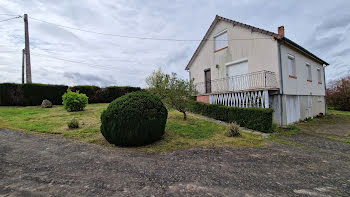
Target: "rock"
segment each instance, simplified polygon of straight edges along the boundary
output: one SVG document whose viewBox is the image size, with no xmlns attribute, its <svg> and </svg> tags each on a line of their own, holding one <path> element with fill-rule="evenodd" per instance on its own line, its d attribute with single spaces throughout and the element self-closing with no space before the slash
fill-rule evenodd
<svg viewBox="0 0 350 197">
<path fill-rule="evenodd" d="M 46 99 L 42 101 L 41 107 L 44 108 L 52 108 L 52 103 L 48 100 Z"/>
</svg>

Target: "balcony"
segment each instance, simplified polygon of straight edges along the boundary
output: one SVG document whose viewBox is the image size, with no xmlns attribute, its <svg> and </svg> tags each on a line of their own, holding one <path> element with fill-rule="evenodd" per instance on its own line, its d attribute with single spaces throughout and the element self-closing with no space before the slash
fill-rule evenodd
<svg viewBox="0 0 350 197">
<path fill-rule="evenodd" d="M 251 91 L 255 90 L 278 89 L 278 84 L 275 73 L 270 71 L 262 70 L 263 71 L 254 72 L 246 74 L 240 75 L 224 78 L 203 82 L 197 83 L 194 84 L 199 95 L 208 94 L 215 94 L 229 92 Z"/>
</svg>

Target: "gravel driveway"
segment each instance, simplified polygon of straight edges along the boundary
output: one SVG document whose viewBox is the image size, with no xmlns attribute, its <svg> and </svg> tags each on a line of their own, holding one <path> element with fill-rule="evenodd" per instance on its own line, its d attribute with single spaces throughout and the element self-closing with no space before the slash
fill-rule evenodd
<svg viewBox="0 0 350 197">
<path fill-rule="evenodd" d="M 142 152 L 120 148 L 107 148 L 91 144 L 85 144 L 66 140 L 60 137 L 41 135 L 32 135 L 21 132 L 2 129 L 0 133 L 0 196 L 350 196 L 350 144 L 306 133 L 300 133 L 296 135 L 282 138 L 280 142 L 269 141 L 263 148 L 254 147 L 194 149 L 174 151 L 163 154 Z"/>
</svg>

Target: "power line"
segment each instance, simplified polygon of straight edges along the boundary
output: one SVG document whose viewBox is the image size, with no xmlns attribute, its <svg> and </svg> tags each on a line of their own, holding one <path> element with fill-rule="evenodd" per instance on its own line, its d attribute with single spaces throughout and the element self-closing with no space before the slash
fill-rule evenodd
<svg viewBox="0 0 350 197">
<path fill-rule="evenodd" d="M 116 69 L 107 66 L 107 68 L 105 65 L 93 64 L 88 63 L 80 61 L 70 60 L 63 58 L 56 57 L 48 55 L 35 53 L 32 52 L 31 54 L 45 57 L 59 60 L 73 63 L 82 64 L 87 65 L 91 67 L 100 68 L 114 70 Z"/>
<path fill-rule="evenodd" d="M 73 60 L 60 57 L 58 57 L 50 55 L 38 53 L 34 53 L 32 52 L 30 53 L 36 56 L 40 56 L 48 58 L 55 59 L 59 60 L 73 63 L 82 64 L 97 68 L 111 69 L 115 69 L 107 66 L 108 65 L 93 64 L 83 61 Z M 122 62 L 126 62 L 135 63 L 146 65 L 146 64 L 136 61 L 125 60 L 117 59 L 116 61 Z M 0 51 L 0 53 L 15 53 L 18 51 Z"/>
<path fill-rule="evenodd" d="M 20 15 L 10 14 L 0 14 L 0 15 L 9 16 L 18 16 Z"/>
<path fill-rule="evenodd" d="M 0 53 L 11 53 L 20 52 L 20 50 L 18 51 L 0 51 Z"/>
<path fill-rule="evenodd" d="M 3 20 L 0 20 L 0 22 L 3 22 L 15 19 L 20 18 L 22 17 L 20 16 L 16 16 L 18 17 L 15 17 Z"/>
<path fill-rule="evenodd" d="M 62 25 L 56 23 L 50 22 L 44 20 L 38 19 L 31 17 L 28 18 L 41 22 L 57 26 L 63 28 L 65 28 L 83 32 L 101 35 L 108 36 L 118 37 L 125 38 L 129 38 L 147 40 L 168 41 L 177 41 L 181 42 L 188 41 L 193 42 L 206 40 L 207 41 L 214 41 L 214 39 L 181 39 L 163 38 L 147 37 L 129 36 L 125 35 L 117 34 L 106 33 L 93 31 L 87 30 L 82 29 L 68 26 Z M 217 41 L 221 41 L 240 40 L 246 40 L 265 39 L 272 39 L 270 38 L 246 38 L 248 39 L 241 38 L 243 39 L 237 39 L 221 40 L 217 40 Z"/>
<path fill-rule="evenodd" d="M 126 60 L 119 59 L 113 58 L 106 58 L 109 59 L 113 59 L 119 62 L 129 62 L 134 63 L 145 64 L 143 63 L 138 61 Z M 55 56 L 45 54 L 33 53 L 36 55 L 49 57 L 56 58 L 60 58 Z M 84 61 L 80 61 L 72 60 L 68 60 L 71 61 L 74 63 L 87 63 Z M 61 58 L 59 59 L 67 60 L 69 59 Z M 105 58 L 99 58 L 102 59 L 107 59 Z"/>
</svg>

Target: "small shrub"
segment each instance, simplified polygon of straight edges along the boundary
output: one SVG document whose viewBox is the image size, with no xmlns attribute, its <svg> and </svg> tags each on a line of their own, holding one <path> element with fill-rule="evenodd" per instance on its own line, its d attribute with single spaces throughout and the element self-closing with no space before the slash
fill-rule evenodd
<svg viewBox="0 0 350 197">
<path fill-rule="evenodd" d="M 74 117 L 68 122 L 68 128 L 73 129 L 79 128 L 79 124 L 78 120 Z"/>
<path fill-rule="evenodd" d="M 240 126 L 235 123 L 230 123 L 227 127 L 226 132 L 226 136 L 229 137 L 236 137 L 241 136 L 240 131 Z"/>
<path fill-rule="evenodd" d="M 70 112 L 75 111 L 80 111 L 84 110 L 84 109 L 88 103 L 88 97 L 84 94 L 79 93 L 79 91 L 75 92 L 72 92 L 69 88 L 66 93 L 62 96 L 63 100 L 63 104 L 65 109 Z"/>
<path fill-rule="evenodd" d="M 52 108 L 52 103 L 48 100 L 46 99 L 42 101 L 41 107 L 44 108 Z"/>
<path fill-rule="evenodd" d="M 156 96 L 148 92 L 134 92 L 123 96 L 115 100 L 109 105 L 107 109 L 102 112 L 101 119 L 101 133 L 109 143 L 122 146 L 137 146 L 151 143 L 161 138 L 164 133 L 168 113 L 166 108 L 160 99 Z"/>
</svg>

